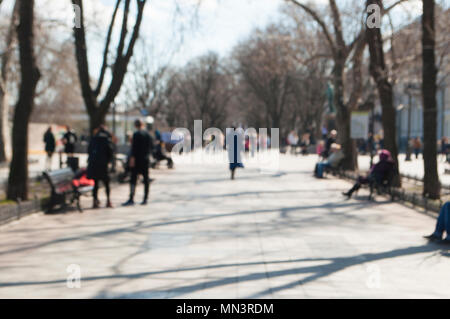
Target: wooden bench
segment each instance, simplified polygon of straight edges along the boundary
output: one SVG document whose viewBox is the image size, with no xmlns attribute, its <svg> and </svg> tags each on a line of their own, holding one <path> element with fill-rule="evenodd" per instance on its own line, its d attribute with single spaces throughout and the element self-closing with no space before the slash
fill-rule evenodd
<svg viewBox="0 0 450 319">
<path fill-rule="evenodd" d="M 73 181 L 75 175 L 73 171 L 69 168 L 48 172 L 44 172 L 43 176 L 49 184 L 51 189 L 51 195 L 49 203 L 48 202 L 47 212 L 51 213 L 57 205 L 63 209 L 68 206 L 67 202 L 69 201 L 70 204 L 76 203 L 76 206 L 79 212 L 83 212 L 80 202 L 80 198 L 81 196 L 90 192 L 93 190 L 93 186 L 75 187 Z"/>
</svg>

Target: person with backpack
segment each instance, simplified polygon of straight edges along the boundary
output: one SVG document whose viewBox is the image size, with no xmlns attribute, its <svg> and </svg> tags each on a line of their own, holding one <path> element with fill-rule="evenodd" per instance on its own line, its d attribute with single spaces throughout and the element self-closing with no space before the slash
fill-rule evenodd
<svg viewBox="0 0 450 319">
<path fill-rule="evenodd" d="M 98 192 L 100 181 L 102 181 L 105 187 L 107 199 L 107 203 L 106 207 L 113 208 L 110 198 L 110 181 L 108 169 L 108 164 L 112 161 L 114 150 L 113 139 L 111 133 L 107 131 L 105 126 L 101 125 L 100 127 L 94 130 L 93 135 L 89 144 L 88 151 L 89 158 L 88 159 L 88 165 L 87 178 L 95 180 L 95 184 L 93 192 L 94 201 L 93 208 L 95 209 L 100 207 L 100 202 L 98 199 Z"/>
</svg>

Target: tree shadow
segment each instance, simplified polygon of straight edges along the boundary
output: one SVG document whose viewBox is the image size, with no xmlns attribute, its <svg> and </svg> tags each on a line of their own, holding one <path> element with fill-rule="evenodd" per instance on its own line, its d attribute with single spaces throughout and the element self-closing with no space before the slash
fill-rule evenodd
<svg viewBox="0 0 450 319">
<path fill-rule="evenodd" d="M 137 233 L 143 230 L 147 230 L 158 227 L 177 225 L 188 224 L 229 217 L 258 214 L 266 214 L 280 212 L 280 217 L 285 218 L 292 212 L 297 211 L 317 209 L 321 209 L 325 208 L 330 209 L 349 207 L 360 208 L 365 205 L 355 202 L 345 202 L 341 203 L 328 203 L 320 205 L 313 205 L 286 207 L 277 207 L 265 209 L 253 210 L 246 210 L 228 213 L 212 214 L 200 217 L 181 219 L 169 220 L 153 223 L 147 223 L 143 221 L 134 222 L 131 226 L 120 227 L 78 236 L 67 237 L 45 242 L 31 244 L 31 245 L 0 251 L 0 256 L 20 252 L 46 247 L 53 245 L 69 242 L 82 240 L 86 240 L 94 238 L 105 238 L 124 233 Z"/>
<path fill-rule="evenodd" d="M 201 270 L 222 269 L 237 267 L 248 267 L 262 265 L 271 265 L 292 264 L 308 262 L 322 262 L 318 265 L 308 266 L 272 271 L 257 272 L 241 276 L 232 276 L 174 288 L 166 290 L 145 290 L 128 293 L 115 296 L 117 298 L 145 298 L 145 294 L 168 294 L 172 297 L 177 297 L 184 294 L 193 293 L 204 289 L 215 288 L 238 282 L 249 282 L 263 279 L 280 277 L 298 274 L 312 274 L 306 278 L 273 288 L 264 290 L 247 297 L 250 298 L 260 298 L 287 289 L 293 288 L 326 277 L 350 267 L 366 263 L 387 259 L 414 255 L 424 253 L 439 253 L 443 256 L 450 257 L 449 247 L 433 243 L 427 245 L 407 247 L 379 253 L 364 253 L 346 257 L 314 258 L 302 258 L 298 259 L 263 261 L 240 263 L 229 263 L 191 267 L 186 267 L 156 271 L 132 273 L 124 273 L 100 276 L 93 276 L 83 277 L 83 282 L 89 282 L 112 279 L 122 279 L 128 281 L 166 274 L 188 272 Z M 58 280 L 38 281 L 25 281 L 4 283 L 0 283 L 0 288 L 23 286 L 48 285 L 65 283 L 68 279 L 62 279 Z M 94 298 L 103 298 L 108 297 L 105 291 L 103 295 L 98 295 Z"/>
<path fill-rule="evenodd" d="M 302 259 L 286 261 L 265 262 L 231 265 L 225 267 L 242 267 L 261 264 L 286 263 L 317 262 L 322 262 L 326 261 L 328 263 L 311 266 L 297 267 L 282 270 L 258 272 L 249 274 L 242 276 L 231 276 L 173 288 L 167 289 L 143 290 L 129 293 L 113 295 L 114 298 L 145 298 L 149 296 L 162 295 L 171 298 L 176 298 L 200 291 L 236 283 L 257 281 L 264 279 L 276 278 L 299 274 L 312 274 L 303 279 L 290 282 L 290 283 L 262 290 L 261 291 L 245 297 L 244 299 L 262 298 L 287 289 L 291 289 L 329 276 L 350 267 L 366 263 L 387 259 L 437 251 L 441 251 L 444 247 L 434 244 L 429 245 L 410 247 L 398 249 L 380 253 L 362 254 L 347 257 Z M 104 292 L 94 298 L 111 298 L 112 296 Z M 223 265 L 208 266 L 208 268 L 215 267 L 213 268 L 223 267 Z M 179 271 L 186 271 L 181 269 Z"/>
</svg>

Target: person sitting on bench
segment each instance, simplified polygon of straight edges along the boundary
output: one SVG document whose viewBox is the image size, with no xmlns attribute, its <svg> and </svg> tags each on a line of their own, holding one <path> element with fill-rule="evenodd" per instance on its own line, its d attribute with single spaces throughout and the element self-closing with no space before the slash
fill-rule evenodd
<svg viewBox="0 0 450 319">
<path fill-rule="evenodd" d="M 314 176 L 318 178 L 323 178 L 323 173 L 326 168 L 337 168 L 345 156 L 341 149 L 341 147 L 339 144 L 333 143 L 330 148 L 331 153 L 328 158 L 324 161 L 316 164 L 315 170 L 314 172 Z"/>
<path fill-rule="evenodd" d="M 450 202 L 446 202 L 441 209 L 440 212 L 437 222 L 435 230 L 431 235 L 423 237 L 431 241 L 435 241 L 444 242 L 442 243 L 450 244 Z M 444 234 L 444 230 L 446 233 L 446 237 L 443 241 L 442 239 Z"/>
<path fill-rule="evenodd" d="M 364 177 L 365 176 L 359 176 L 357 181 L 355 185 L 347 192 L 343 193 L 344 196 L 351 198 L 353 193 L 361 188 L 361 186 L 373 183 L 373 182 L 381 184 L 386 177 L 393 172 L 395 168 L 395 164 L 392 158 L 391 153 L 387 150 L 381 150 L 379 154 L 379 161 L 377 164 L 373 165 L 368 175 Z"/>
<path fill-rule="evenodd" d="M 158 163 L 165 160 L 167 163 L 168 168 L 173 168 L 173 160 L 163 152 L 163 143 L 161 140 L 157 140 L 153 154 L 153 156 L 156 161 L 153 163 L 152 164 L 152 168 L 155 168 Z"/>
</svg>

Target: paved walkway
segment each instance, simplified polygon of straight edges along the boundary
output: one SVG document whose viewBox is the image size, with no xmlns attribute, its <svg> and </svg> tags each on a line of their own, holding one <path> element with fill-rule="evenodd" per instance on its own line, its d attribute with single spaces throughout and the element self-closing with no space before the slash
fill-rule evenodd
<svg viewBox="0 0 450 319">
<path fill-rule="evenodd" d="M 420 236 L 430 233 L 434 227 L 434 219 L 398 204 L 387 202 L 380 196 L 375 203 L 369 203 L 362 197 L 347 201 L 339 194 L 351 184 L 337 179 L 316 180 L 311 176 L 315 158 L 282 156 L 281 160 L 282 172 L 266 176 L 254 168 L 237 171 L 237 180 L 231 182 L 225 166 L 178 165 L 174 171 L 161 170 L 153 172 L 152 201 L 148 207 L 106 209 L 49 216 L 38 214 L 0 228 L 0 298 L 255 298 L 270 298 L 403 297 L 407 298 L 450 297 L 450 253 L 448 247 L 427 243 Z M 81 288 L 67 288 L 68 265 L 79 265 L 81 273 Z M 128 187 L 122 186 L 113 190 L 117 205 L 126 200 Z"/>
</svg>

